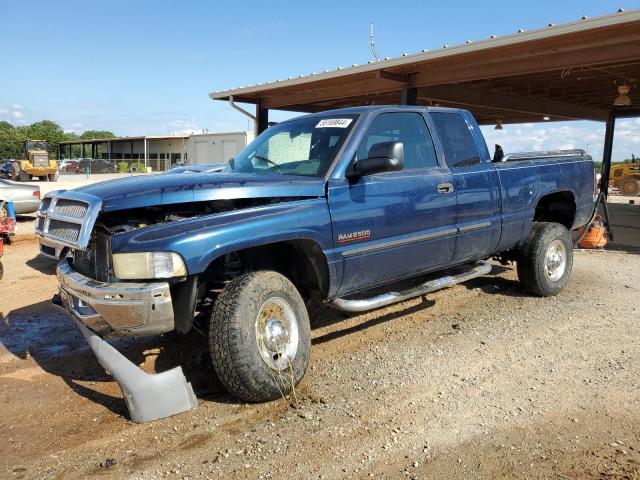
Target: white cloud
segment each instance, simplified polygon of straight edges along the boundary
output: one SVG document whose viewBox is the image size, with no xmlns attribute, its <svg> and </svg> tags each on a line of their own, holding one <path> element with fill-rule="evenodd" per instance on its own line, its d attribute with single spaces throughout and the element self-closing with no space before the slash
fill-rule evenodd
<svg viewBox="0 0 640 480">
<path fill-rule="evenodd" d="M 12 104 L 11 107 L 12 109 L 17 110 L 21 110 L 24 108 L 21 105 L 17 104 Z"/>
<path fill-rule="evenodd" d="M 18 119 L 22 118 L 23 114 L 22 112 L 17 110 L 13 110 L 11 113 L 11 115 L 14 119 Z"/>
<path fill-rule="evenodd" d="M 207 129 L 199 127 L 195 119 L 187 120 L 178 119 L 171 121 L 161 127 L 163 132 L 174 135 L 189 135 L 195 133 L 201 133 Z"/>
<path fill-rule="evenodd" d="M 580 148 L 586 150 L 596 160 L 601 160 L 603 149 L 605 129 L 602 123 L 580 122 L 562 122 L 530 124 L 503 125 L 503 130 L 495 130 L 493 126 L 485 126 L 481 127 L 491 153 L 495 143 L 500 144 L 506 153 L 521 151 L 547 150 Z M 640 157 L 640 118 L 621 120 L 617 122 L 614 138 L 613 161 L 621 161 L 630 157 L 631 152 Z"/>
</svg>

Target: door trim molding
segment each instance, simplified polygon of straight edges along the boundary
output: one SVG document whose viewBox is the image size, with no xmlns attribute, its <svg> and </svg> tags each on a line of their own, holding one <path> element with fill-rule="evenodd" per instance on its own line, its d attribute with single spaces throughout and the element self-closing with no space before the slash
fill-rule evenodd
<svg viewBox="0 0 640 480">
<path fill-rule="evenodd" d="M 448 229 L 414 236 L 407 238 L 400 239 L 383 242 L 373 245 L 358 247 L 349 249 L 342 252 L 342 257 L 348 257 L 360 254 L 373 252 L 397 246 L 402 246 L 423 241 L 449 236 L 458 233 L 458 228 L 450 228 Z"/>
<path fill-rule="evenodd" d="M 468 225 L 463 226 L 458 228 L 459 232 L 461 233 L 477 229 L 488 227 L 492 225 L 492 223 L 490 222 L 478 222 L 480 223 L 476 223 Z"/>
</svg>

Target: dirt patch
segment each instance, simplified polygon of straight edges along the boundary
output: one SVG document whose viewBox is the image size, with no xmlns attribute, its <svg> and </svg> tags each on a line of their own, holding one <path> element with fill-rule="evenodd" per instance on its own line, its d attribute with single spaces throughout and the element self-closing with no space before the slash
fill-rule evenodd
<svg viewBox="0 0 640 480">
<path fill-rule="evenodd" d="M 326 309 L 315 313 L 311 367 L 297 392 L 298 402 L 293 408 L 286 400 L 254 405 L 241 404 L 223 392 L 209 363 L 205 340 L 196 334 L 177 340 L 171 337 L 113 342 L 126 355 L 145 369 L 163 371 L 181 363 L 199 398 L 199 409 L 146 425 L 129 423 L 119 387 L 100 368 L 70 320 L 48 304 L 57 286 L 49 263 L 35 259 L 38 243 L 24 240 L 6 249 L 5 275 L 0 293 L 0 444 L 0 477 L 13 478 L 210 478 L 640 478 L 640 255 L 620 253 L 577 252 L 571 282 L 559 297 L 543 299 L 530 297 L 521 290 L 513 270 L 497 268 L 494 275 L 384 309 L 352 316 Z"/>
</svg>

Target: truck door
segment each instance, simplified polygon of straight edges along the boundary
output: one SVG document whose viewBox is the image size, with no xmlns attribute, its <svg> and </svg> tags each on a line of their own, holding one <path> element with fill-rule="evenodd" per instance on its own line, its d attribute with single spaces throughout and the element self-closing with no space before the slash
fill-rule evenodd
<svg viewBox="0 0 640 480">
<path fill-rule="evenodd" d="M 414 273 L 434 269 L 451 261 L 455 247 L 456 198 L 453 186 L 453 177 L 447 167 L 439 164 L 432 138 L 422 113 L 416 112 L 381 113 L 374 118 L 361 140 L 354 159 L 366 158 L 371 147 L 380 142 L 398 141 L 404 144 L 404 167 L 402 171 L 363 176 L 355 180 L 333 179 L 329 182 L 328 200 L 332 219 L 336 260 L 342 267 L 342 279 L 338 293 L 343 294 Z"/>
<path fill-rule="evenodd" d="M 460 112 L 444 112 L 432 111 L 431 115 L 441 142 L 447 164 L 453 174 L 455 188 L 457 192 L 457 223 L 458 229 L 454 257 L 456 261 L 479 259 L 493 252 L 499 240 L 501 230 L 499 184 L 495 168 L 491 163 L 482 136 L 478 140 L 477 135 L 481 135 L 474 120 L 468 119 Z"/>
</svg>

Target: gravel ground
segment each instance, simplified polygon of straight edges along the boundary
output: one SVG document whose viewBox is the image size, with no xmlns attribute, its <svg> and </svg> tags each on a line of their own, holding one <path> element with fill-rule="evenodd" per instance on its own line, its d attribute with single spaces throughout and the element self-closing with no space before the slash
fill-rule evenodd
<svg viewBox="0 0 640 480">
<path fill-rule="evenodd" d="M 68 318 L 52 309 L 48 302 L 56 287 L 52 263 L 35 258 L 38 244 L 27 237 L 5 249 L 5 275 L 0 292 L 0 453 L 0 476 L 7 478 L 80 478 L 93 477 L 144 479 L 237 478 L 640 478 L 640 255 L 621 252 L 577 252 L 572 279 L 561 296 L 543 299 L 526 296 L 519 286 L 513 269 L 496 266 L 493 275 L 375 312 L 350 316 L 323 309 L 314 324 L 312 358 L 308 374 L 296 391 L 296 398 L 261 404 L 241 404 L 224 393 L 208 363 L 204 340 L 196 334 L 178 340 L 167 338 L 113 342 L 129 357 L 149 371 L 162 371 L 181 363 L 199 398 L 198 410 L 145 425 L 130 424 L 118 386 L 103 372 Z"/>
</svg>

